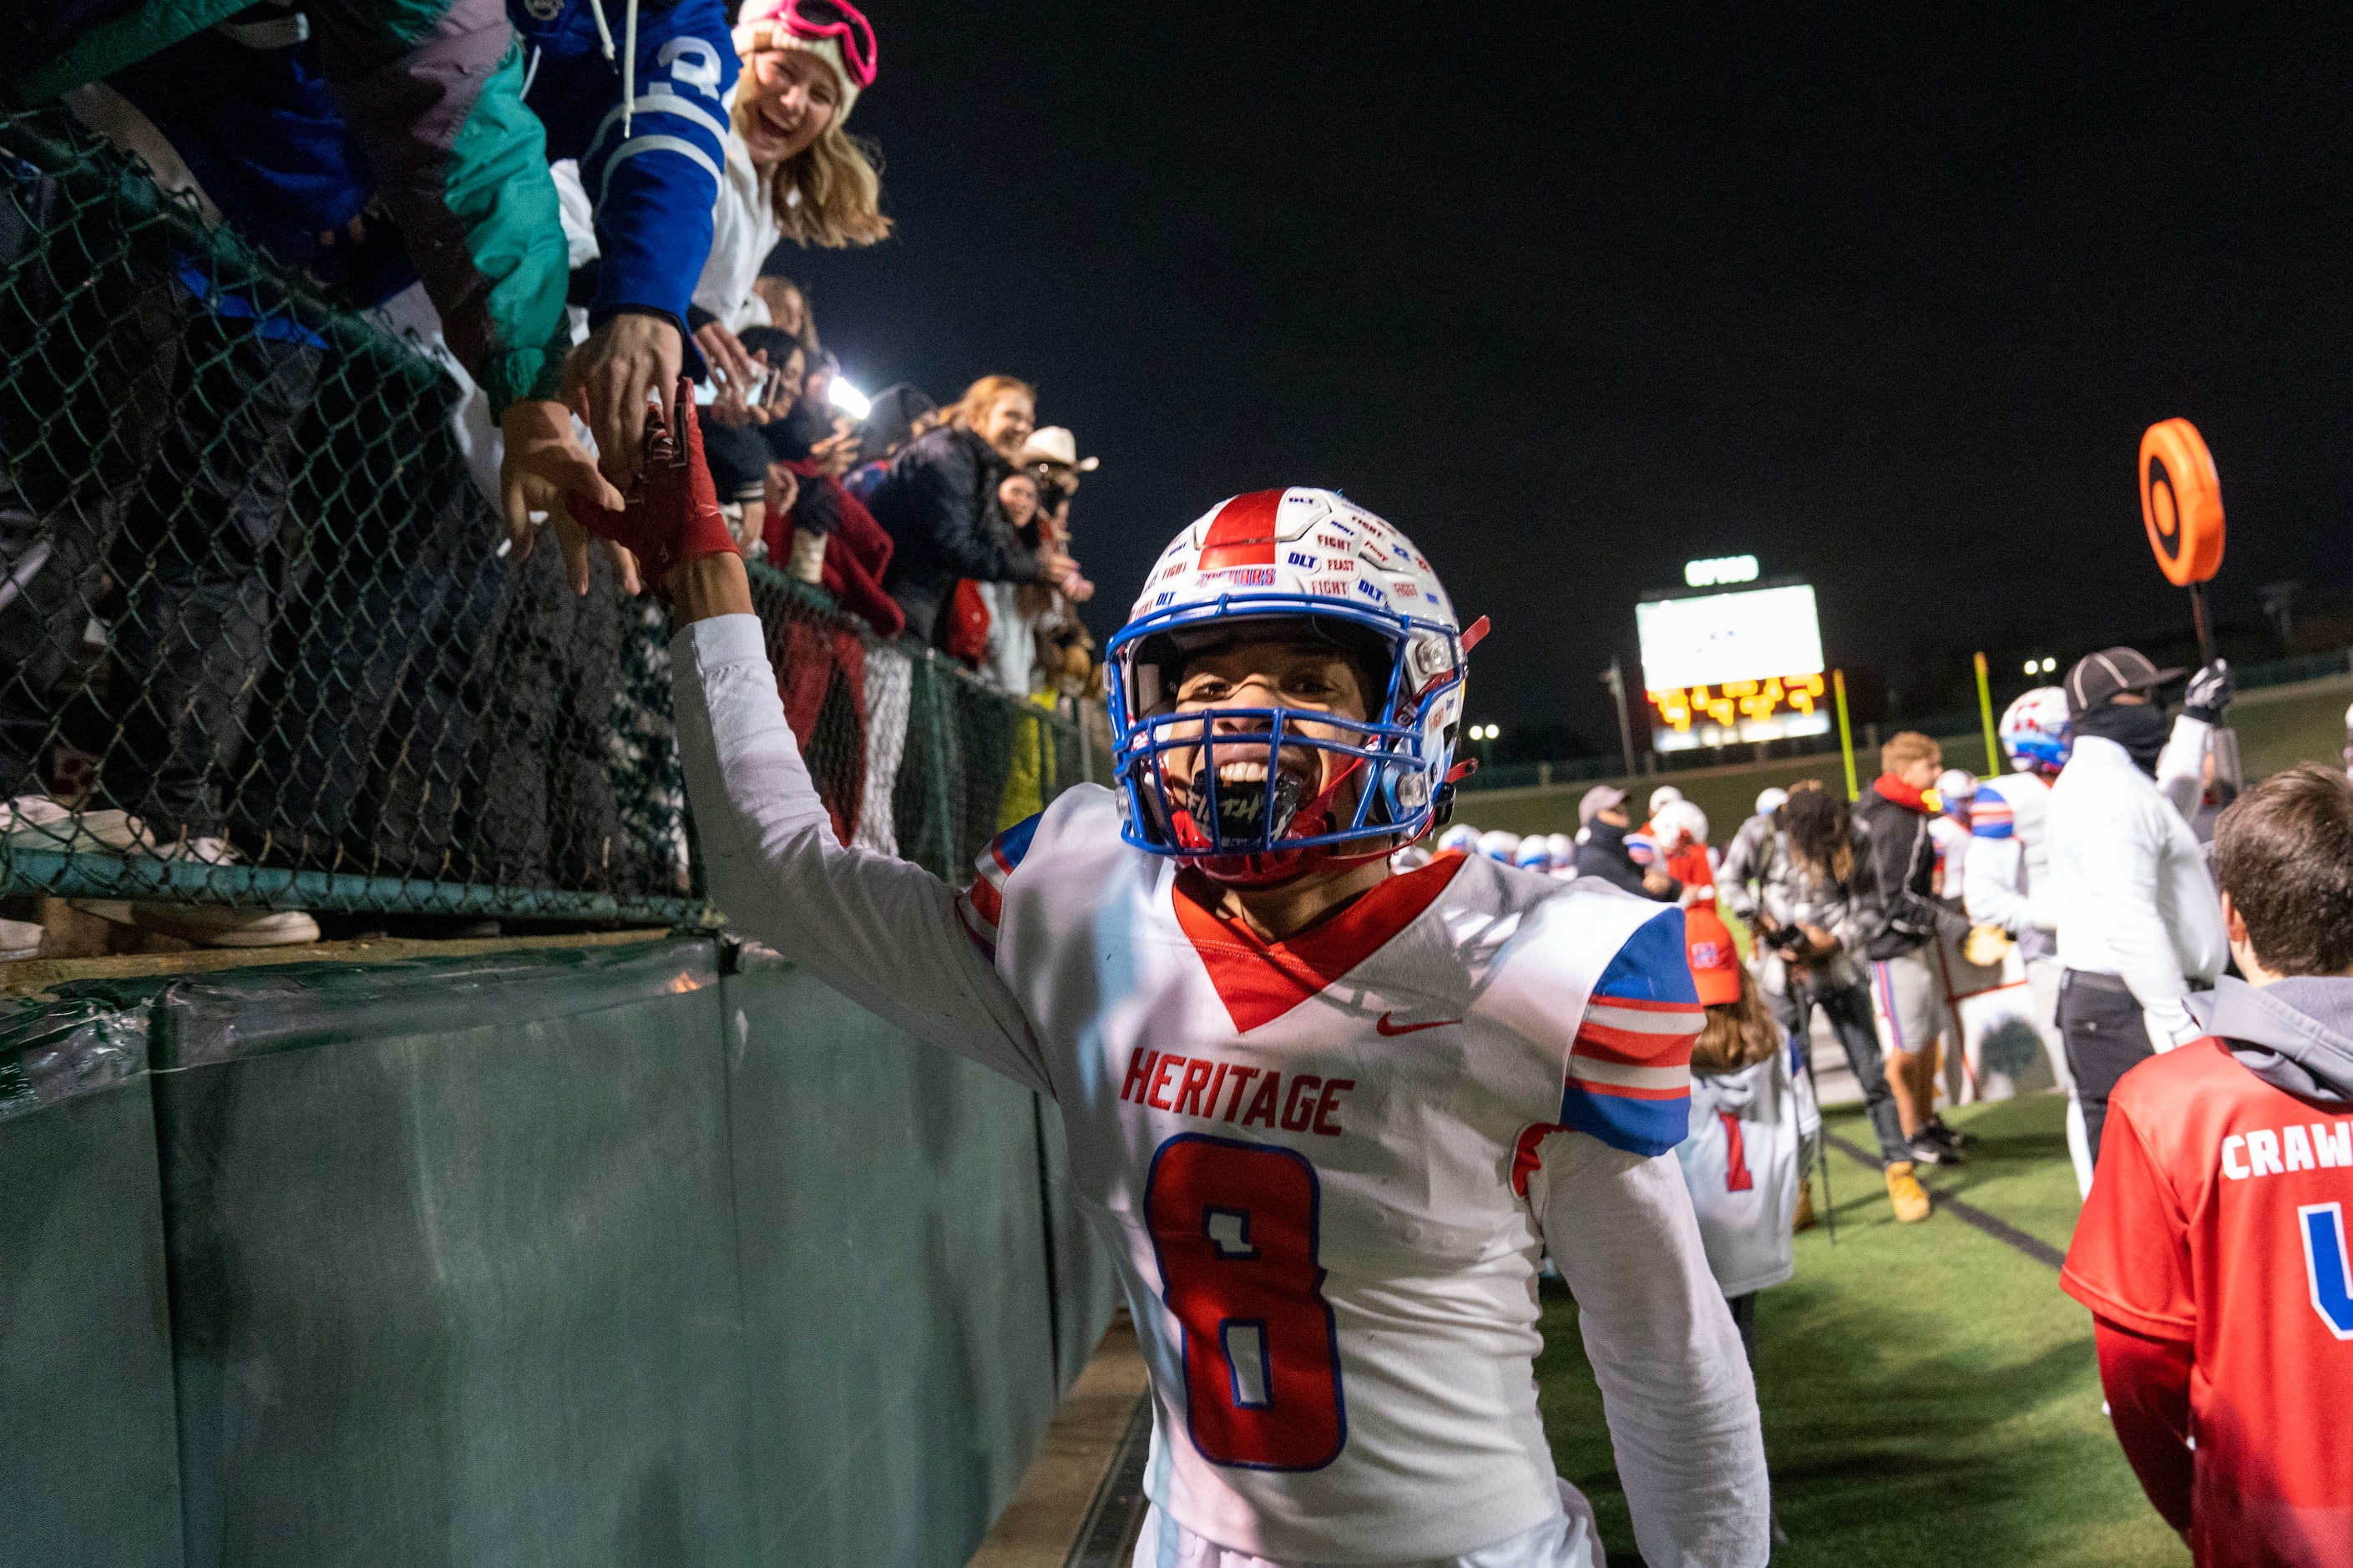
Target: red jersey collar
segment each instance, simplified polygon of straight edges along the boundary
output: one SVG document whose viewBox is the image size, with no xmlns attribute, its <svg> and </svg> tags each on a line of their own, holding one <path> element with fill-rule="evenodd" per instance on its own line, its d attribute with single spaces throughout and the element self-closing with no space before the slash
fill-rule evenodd
<svg viewBox="0 0 2353 1568">
<path fill-rule="evenodd" d="M 1465 862 L 1461 852 L 1446 852 L 1417 870 L 1388 878 L 1334 913 L 1283 942 L 1266 943 L 1246 926 L 1216 912 L 1224 892 L 1216 883 L 1198 871 L 1179 871 L 1172 895 L 1176 919 L 1196 951 L 1239 1033 L 1275 1020 L 1350 972 L 1419 916 L 1443 891 Z"/>
</svg>

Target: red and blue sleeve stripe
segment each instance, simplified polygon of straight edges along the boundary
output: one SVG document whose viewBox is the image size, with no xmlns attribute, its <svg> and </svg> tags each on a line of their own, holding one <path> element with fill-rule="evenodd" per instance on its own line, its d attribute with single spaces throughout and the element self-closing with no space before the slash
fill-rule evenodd
<svg viewBox="0 0 2353 1568">
<path fill-rule="evenodd" d="M 976 880 L 957 898 L 957 912 L 967 934 L 990 959 L 994 959 L 1002 913 L 1003 889 L 1007 880 L 1029 853 L 1042 814 L 1036 814 L 997 835 L 977 858 Z"/>
<path fill-rule="evenodd" d="M 1994 839 L 2008 839 L 2014 834 L 2014 816 L 2011 806 L 1993 787 L 1990 781 L 1980 788 L 1971 804 L 1970 830 L 1974 837 Z"/>
<path fill-rule="evenodd" d="M 1589 998 L 1568 1058 L 1560 1121 L 1624 1151 L 1647 1156 L 1663 1153 L 1682 1142 L 1688 1132 L 1690 1053 L 1704 1017 L 1689 966 L 1682 910 L 1667 908 L 1640 928 L 1611 960 Z"/>
</svg>

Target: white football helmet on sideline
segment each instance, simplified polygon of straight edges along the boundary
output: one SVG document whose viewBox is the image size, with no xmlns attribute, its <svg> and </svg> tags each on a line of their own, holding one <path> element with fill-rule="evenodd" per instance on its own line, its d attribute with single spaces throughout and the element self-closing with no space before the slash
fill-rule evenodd
<svg viewBox="0 0 2353 1568">
<path fill-rule="evenodd" d="M 2063 689 L 2056 686 L 2032 689 L 2014 700 L 2005 710 L 1999 724 L 1999 739 L 2015 771 L 2057 770 L 2065 764 L 2071 744 L 2069 707 Z"/>
<path fill-rule="evenodd" d="M 1114 772 L 1123 804 L 1123 838 L 1236 884 L 1279 882 L 1304 869 L 1306 858 L 1353 859 L 1382 855 L 1419 837 L 1451 811 L 1454 747 L 1460 726 L 1469 649 L 1485 631 L 1484 620 L 1462 629 L 1429 562 L 1390 524 L 1330 490 L 1295 487 L 1236 496 L 1211 509 L 1173 540 L 1152 571 L 1127 624 L 1106 646 Z M 1176 710 L 1174 680 L 1188 654 L 1232 637 L 1243 625 L 1285 623 L 1345 649 L 1373 679 L 1363 721 L 1298 707 Z M 1182 788 L 1170 783 L 1165 758 L 1198 751 L 1205 730 L 1221 722 L 1218 765 L 1198 767 Z M 1322 775 L 1317 752 L 1337 767 L 1331 783 L 1311 796 L 1309 780 Z M 1262 734 L 1264 757 L 1245 763 L 1230 753 Z"/>
<path fill-rule="evenodd" d="M 1477 853 L 1482 831 L 1466 823 L 1456 823 L 1446 827 L 1437 838 L 1437 849 L 1440 852 L 1456 852 L 1468 855 Z"/>
<path fill-rule="evenodd" d="M 1486 858 L 1507 865 L 1513 863 L 1522 842 L 1521 836 L 1504 830 L 1496 829 L 1483 833 L 1478 842 L 1478 852 Z"/>
<path fill-rule="evenodd" d="M 1710 826 L 1704 810 L 1695 803 L 1679 796 L 1675 800 L 1663 803 L 1653 817 L 1651 826 L 1662 849 L 1670 853 L 1677 852 L 1687 845 L 1706 845 Z"/>
</svg>

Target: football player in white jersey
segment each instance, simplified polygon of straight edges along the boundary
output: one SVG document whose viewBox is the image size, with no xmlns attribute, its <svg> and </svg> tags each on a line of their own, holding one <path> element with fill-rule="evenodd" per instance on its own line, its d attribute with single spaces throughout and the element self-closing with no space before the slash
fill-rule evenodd
<svg viewBox="0 0 2353 1568">
<path fill-rule="evenodd" d="M 1711 908 L 1686 911 L 1688 952 L 1699 995 L 1708 1019 L 1693 1058 L 1694 1083 L 1686 1139 L 1675 1151 L 1694 1205 L 1711 1269 L 1729 1303 L 1754 1365 L 1754 1294 L 1791 1279 L 1795 1269 L 1794 1237 L 1820 1121 L 1809 1079 L 1799 1074 L 1788 1032 L 1774 1016 L 1741 963 L 1728 930 Z"/>
<path fill-rule="evenodd" d="M 1711 1270 L 1737 1326 L 1753 1372 L 1757 1293 L 1794 1277 L 1794 1232 L 1813 1224 L 1807 1177 L 1822 1128 L 1809 1074 L 1800 1074 L 1793 1044 L 1739 958 L 1730 932 L 1711 903 L 1686 907 L 1687 952 L 1706 1022 L 1694 1047 L 1689 1134 L 1674 1152 L 1694 1205 Z M 1775 1521 L 1772 1534 L 1777 1546 L 1788 1539 Z"/>
<path fill-rule="evenodd" d="M 1968 942 L 1973 963 L 2000 962 L 1999 939 L 1989 947 L 1979 933 L 1984 927 L 1998 927 L 2018 944 L 2056 1081 L 2068 1091 L 2067 1140 L 2081 1193 L 2087 1196 L 2094 1173 L 2085 1126 L 2055 1021 L 2060 973 L 2049 893 L 2047 820 L 2050 786 L 2067 759 L 2069 710 L 2064 691 L 2056 686 L 2030 689 L 2008 705 L 1999 725 L 1999 740 L 2014 771 L 1981 780 L 1971 804 L 1970 831 L 1963 883 L 1966 911 L 1976 925 Z"/>
<path fill-rule="evenodd" d="M 680 467 L 654 461 L 642 499 L 593 525 L 636 551 L 674 599 L 677 725 L 712 897 L 732 920 L 880 1016 L 1054 1098 L 1066 1120 L 1073 1191 L 1118 1268 L 1151 1373 L 1155 1415 L 1139 1568 L 1399 1563 L 1478 1568 L 1600 1568 L 1590 1509 L 1556 1473 L 1536 1408 L 1537 1254 L 1547 1247 L 1575 1294 L 1641 1552 L 1653 1565 L 1764 1563 L 1768 1501 L 1754 1390 L 1671 1154 L 1686 1130 L 1689 1045 L 1700 1020 L 1678 910 L 1457 854 L 1397 876 L 1388 854 L 1428 830 L 1445 801 L 1469 642 L 1426 561 L 1396 529 L 1329 491 L 1296 489 L 1235 497 L 1183 531 L 1155 569 L 1129 624 L 1110 644 L 1117 789 L 1081 784 L 993 843 L 964 895 L 918 866 L 837 842 L 786 721 L 743 569 L 716 518 L 689 408 Z"/>
</svg>

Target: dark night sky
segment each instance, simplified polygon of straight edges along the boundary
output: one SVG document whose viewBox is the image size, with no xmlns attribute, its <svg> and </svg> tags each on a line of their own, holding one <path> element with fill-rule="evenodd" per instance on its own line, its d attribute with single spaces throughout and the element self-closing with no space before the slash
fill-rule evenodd
<svg viewBox="0 0 2353 1568">
<path fill-rule="evenodd" d="M 1819 584 L 1832 662 L 1887 665 L 1923 647 L 2073 653 L 2182 619 L 2140 536 L 2133 453 L 2146 424 L 2179 413 L 2200 423 L 2218 458 L 2233 536 L 2217 591 L 2227 609 L 2252 609 L 2257 584 L 2295 576 L 2326 595 L 2347 590 L 2353 295 L 2347 216 L 2353 193 L 2353 15 L 2341 8 L 2155 7 L 2131 26 L 2103 8 L 1718 5 L 1464 11 L 1039 5 L 911 8 L 875 0 L 883 72 L 852 126 L 882 145 L 898 238 L 871 252 L 807 258 L 822 331 L 864 386 L 912 377 L 944 401 L 979 373 L 1006 370 L 1039 383 L 1041 420 L 1070 425 L 1105 464 L 1077 501 L 1078 554 L 1100 584 L 1098 633 L 1113 626 L 1165 541 L 1223 495 L 1286 482 L 1334 485 L 1399 524 L 1430 554 L 1464 614 L 1494 617 L 1472 679 L 1472 716 L 1609 732 L 1595 671 L 1633 639 L 1631 601 L 1695 556 L 1746 551 Z"/>
</svg>

